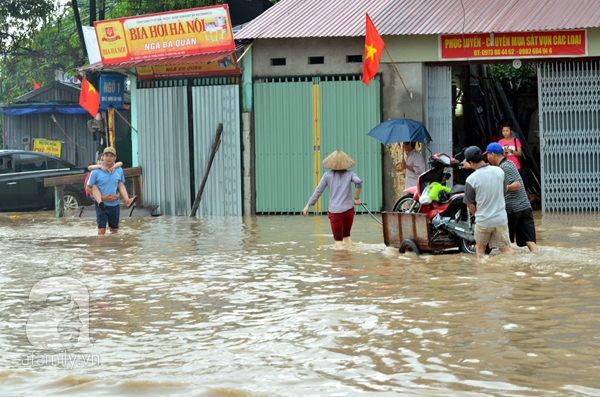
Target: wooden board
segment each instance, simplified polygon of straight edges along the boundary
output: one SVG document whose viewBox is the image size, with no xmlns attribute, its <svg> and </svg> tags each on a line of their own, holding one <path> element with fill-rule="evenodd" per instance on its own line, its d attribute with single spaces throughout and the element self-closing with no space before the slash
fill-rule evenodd
<svg viewBox="0 0 600 397">
<path fill-rule="evenodd" d="M 121 218 L 126 217 L 140 217 L 159 216 L 162 214 L 158 213 L 158 205 L 150 206 L 139 206 L 135 205 L 128 209 L 125 205 L 121 205 Z M 84 206 L 79 208 L 74 215 L 75 217 L 94 218 L 96 217 L 96 214 L 94 205 L 89 206 Z"/>
</svg>

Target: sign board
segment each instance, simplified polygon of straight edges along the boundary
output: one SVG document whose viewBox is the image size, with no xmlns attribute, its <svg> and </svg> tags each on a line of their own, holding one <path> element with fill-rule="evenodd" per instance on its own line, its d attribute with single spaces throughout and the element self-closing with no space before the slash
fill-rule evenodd
<svg viewBox="0 0 600 397">
<path fill-rule="evenodd" d="M 102 74 L 100 77 L 100 107 L 104 108 L 112 105 L 117 108 L 122 108 L 124 101 L 124 94 L 125 76 L 116 74 Z"/>
<path fill-rule="evenodd" d="M 237 74 L 242 73 L 235 62 L 235 55 L 231 54 L 216 62 L 200 62 L 187 64 L 146 66 L 136 67 L 136 74 L 139 79 L 161 78 L 189 76 L 208 75 L 231 74 Z"/>
<path fill-rule="evenodd" d="M 131 61 L 152 59 L 197 54 L 235 49 L 230 17 L 227 4 L 215 6 L 198 8 L 94 22 L 95 29 L 103 65 Z"/>
<path fill-rule="evenodd" d="M 33 141 L 33 151 L 45 153 L 59 158 L 61 157 L 62 141 L 34 138 Z"/>
<path fill-rule="evenodd" d="M 530 58 L 587 56 L 587 30 L 574 30 L 572 31 L 548 31 L 544 32 L 496 33 L 461 34 L 439 35 L 440 59 L 448 60 L 467 59 Z"/>
<path fill-rule="evenodd" d="M 94 27 L 88 26 L 82 26 L 82 30 L 87 51 L 89 61 L 90 65 L 101 61 L 102 59 L 100 55 L 100 48 L 99 50 L 96 34 Z"/>
</svg>

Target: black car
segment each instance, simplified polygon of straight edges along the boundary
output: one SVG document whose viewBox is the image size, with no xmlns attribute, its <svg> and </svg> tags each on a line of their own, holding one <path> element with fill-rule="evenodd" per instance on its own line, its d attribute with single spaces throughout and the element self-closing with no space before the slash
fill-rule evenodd
<svg viewBox="0 0 600 397">
<path fill-rule="evenodd" d="M 0 211 L 30 211 L 48 209 L 54 209 L 55 203 L 54 187 L 44 187 L 44 178 L 86 173 L 86 169 L 78 167 L 56 157 L 41 152 L 18 150 L 0 150 Z M 86 197 L 83 182 L 65 186 L 63 200 L 65 209 L 76 209 L 80 206 L 90 204 L 91 200 Z"/>
</svg>

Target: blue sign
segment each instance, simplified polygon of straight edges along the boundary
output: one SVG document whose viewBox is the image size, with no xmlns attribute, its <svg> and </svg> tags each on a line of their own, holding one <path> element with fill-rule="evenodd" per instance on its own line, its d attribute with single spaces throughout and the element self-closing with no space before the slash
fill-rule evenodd
<svg viewBox="0 0 600 397">
<path fill-rule="evenodd" d="M 123 108 L 124 96 L 125 76 L 117 74 L 102 74 L 100 77 L 100 86 L 99 90 L 100 96 L 100 108 L 106 108 L 110 105 L 121 110 Z"/>
</svg>

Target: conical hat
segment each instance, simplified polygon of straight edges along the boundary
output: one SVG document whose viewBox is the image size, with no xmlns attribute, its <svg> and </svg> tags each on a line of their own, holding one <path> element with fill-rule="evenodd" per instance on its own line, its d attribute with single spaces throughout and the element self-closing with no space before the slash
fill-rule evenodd
<svg viewBox="0 0 600 397">
<path fill-rule="evenodd" d="M 322 161 L 323 166 L 332 170 L 345 170 L 350 168 L 355 165 L 355 160 L 351 157 L 342 151 L 338 149 L 333 152 Z"/>
</svg>

